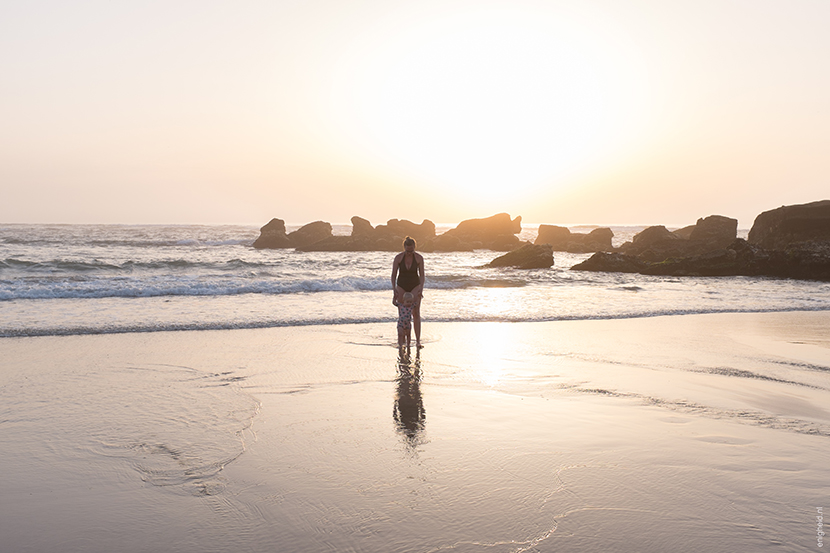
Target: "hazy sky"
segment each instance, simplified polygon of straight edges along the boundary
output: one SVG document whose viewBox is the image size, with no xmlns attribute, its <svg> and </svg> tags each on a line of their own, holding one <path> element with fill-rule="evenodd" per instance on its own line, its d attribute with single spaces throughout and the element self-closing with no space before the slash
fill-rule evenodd
<svg viewBox="0 0 830 553">
<path fill-rule="evenodd" d="M 201 0 L 152 2 L 2 2 L 0 13 L 0 222 L 209 223 L 263 224 L 275 216 L 296 224 L 320 219 L 339 224 L 358 214 L 378 224 L 392 217 L 452 223 L 505 211 L 528 222 L 687 224 L 712 213 L 736 217 L 746 229 L 761 210 L 830 197 L 830 1 L 821 0 L 692 0 L 452 1 L 333 0 L 218 2 Z"/>
</svg>

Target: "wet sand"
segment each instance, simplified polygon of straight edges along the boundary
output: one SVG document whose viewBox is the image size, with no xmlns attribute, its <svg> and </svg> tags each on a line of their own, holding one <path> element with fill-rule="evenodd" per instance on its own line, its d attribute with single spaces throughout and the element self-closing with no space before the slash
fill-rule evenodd
<svg viewBox="0 0 830 553">
<path fill-rule="evenodd" d="M 0 485 L 0 541 L 8 551 L 487 551 L 808 551 L 817 549 L 815 511 L 830 499 L 830 312 L 699 315 L 601 321 L 424 324 L 426 346 L 418 356 L 398 357 L 394 324 L 0 339 L 0 463 L 5 473 Z"/>
</svg>

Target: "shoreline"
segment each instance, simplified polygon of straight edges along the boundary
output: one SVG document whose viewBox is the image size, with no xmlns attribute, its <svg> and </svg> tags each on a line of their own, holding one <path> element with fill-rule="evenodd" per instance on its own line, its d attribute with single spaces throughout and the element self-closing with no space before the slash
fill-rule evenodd
<svg viewBox="0 0 830 553">
<path fill-rule="evenodd" d="M 418 357 L 398 358 L 394 323 L 291 327 L 215 332 L 189 331 L 46 337 L 29 340 L 0 340 L 0 444 L 7 477 L 1 484 L 0 533 L 9 549 L 80 551 L 274 551 L 463 551 L 596 550 L 597 546 L 624 552 L 727 550 L 807 551 L 816 541 L 807 529 L 813 507 L 830 496 L 830 469 L 825 462 L 830 426 L 830 311 L 735 313 L 533 323 L 424 323 L 425 347 Z"/>
<path fill-rule="evenodd" d="M 380 325 L 393 324 L 397 320 L 394 316 L 356 321 L 328 321 L 290 322 L 275 324 L 267 324 L 252 323 L 248 326 L 218 323 L 214 326 L 197 327 L 189 326 L 161 328 L 135 328 L 75 331 L 53 330 L 45 329 L 36 333 L 0 334 L 0 340 L 12 338 L 31 338 L 143 334 L 191 332 L 211 332 L 261 330 L 291 328 L 321 328 L 360 325 Z M 622 314 L 617 316 L 587 317 L 578 316 L 557 318 L 547 318 L 535 320 L 521 319 L 497 318 L 477 320 L 456 320 L 423 318 L 424 324 L 540 324 L 591 321 L 617 321 L 675 317 L 722 315 L 757 315 L 783 313 L 815 313 L 830 312 L 830 307 L 818 307 L 814 308 L 800 308 L 753 310 L 690 310 L 683 312 L 662 312 L 643 314 Z M 146 298 L 121 298 L 127 301 Z"/>
</svg>

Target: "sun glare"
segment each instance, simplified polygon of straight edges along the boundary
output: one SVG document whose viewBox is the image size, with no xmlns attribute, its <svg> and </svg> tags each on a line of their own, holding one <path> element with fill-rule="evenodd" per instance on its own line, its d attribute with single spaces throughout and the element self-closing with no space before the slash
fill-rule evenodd
<svg viewBox="0 0 830 553">
<path fill-rule="evenodd" d="M 413 25 L 398 34 L 368 40 L 344 67 L 335 86 L 335 104 L 353 145 L 386 163 L 458 196 L 491 199 L 536 191 L 552 185 L 614 151 L 642 117 L 644 77 L 628 54 L 614 44 L 602 30 L 563 19 L 534 17 L 521 11 L 484 10 Z"/>
<path fill-rule="evenodd" d="M 505 375 L 505 357 L 510 350 L 511 339 L 509 323 L 501 323 L 489 322 L 477 326 L 477 346 L 476 351 L 479 355 L 479 359 L 474 369 L 476 379 L 490 387 L 494 387 L 501 383 Z"/>
</svg>

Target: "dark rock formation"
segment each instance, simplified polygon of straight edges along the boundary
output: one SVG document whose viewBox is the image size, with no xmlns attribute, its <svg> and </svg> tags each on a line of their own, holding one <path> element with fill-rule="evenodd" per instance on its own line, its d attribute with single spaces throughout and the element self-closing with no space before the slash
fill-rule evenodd
<svg viewBox="0 0 830 553">
<path fill-rule="evenodd" d="M 395 249 L 402 249 L 401 242 L 408 236 L 414 238 L 419 245 L 435 237 L 435 226 L 432 221 L 424 220 L 420 225 L 407 220 L 390 219 L 386 224 L 373 227 L 368 220 L 356 216 L 351 219 L 352 227 L 351 237 L 364 237 L 374 240 L 380 240 L 385 244 L 391 241 L 399 243 Z M 381 250 L 389 249 L 385 247 Z"/>
<path fill-rule="evenodd" d="M 566 251 L 566 247 L 572 235 L 568 228 L 554 225 L 541 224 L 538 230 L 538 234 L 534 244 L 547 244 L 551 245 L 554 251 Z"/>
<path fill-rule="evenodd" d="M 253 244 L 253 247 L 259 249 L 268 249 L 291 248 L 291 244 L 286 235 L 285 225 L 283 220 L 275 218 L 261 228 L 261 234 Z"/>
<path fill-rule="evenodd" d="M 805 204 L 786 206 L 764 212 L 757 216 L 748 237 L 749 243 L 770 250 L 787 250 L 794 247 L 805 250 L 830 251 L 830 200 L 823 200 Z"/>
<path fill-rule="evenodd" d="M 697 225 L 690 225 L 671 232 L 679 238 L 688 240 L 690 237 L 696 226 Z"/>
<path fill-rule="evenodd" d="M 293 232 L 286 235 L 284 221 L 275 218 L 261 229 L 261 235 L 254 243 L 255 248 L 286 248 L 293 247 L 301 251 L 401 251 L 404 238 L 410 236 L 416 240 L 418 249 L 425 252 L 440 251 L 469 251 L 480 248 L 508 251 L 519 247 L 522 243 L 515 234 L 521 231 L 521 216 L 511 220 L 508 214 L 500 214 L 489 218 L 464 221 L 455 228 L 439 236 L 435 235 L 435 224 L 427 219 L 418 224 L 405 220 L 391 219 L 386 224 L 373 227 L 368 220 L 356 216 L 351 218 L 352 228 L 351 237 L 333 236 L 331 224 L 321 221 L 310 223 Z"/>
<path fill-rule="evenodd" d="M 554 263 L 552 247 L 548 244 L 537 245 L 529 244 L 525 245 L 504 255 L 497 257 L 486 266 L 489 267 L 513 267 L 521 269 L 550 268 Z"/>
<path fill-rule="evenodd" d="M 587 234 L 584 240 L 587 245 L 592 245 L 599 246 L 606 249 L 601 251 L 609 251 L 613 249 L 612 242 L 614 235 L 610 228 L 602 227 L 594 229 Z"/>
<path fill-rule="evenodd" d="M 602 272 L 641 273 L 649 264 L 633 256 L 617 253 L 597 252 L 587 260 L 573 266 L 570 270 L 577 270 Z"/>
<path fill-rule="evenodd" d="M 351 238 L 363 240 L 349 241 L 329 241 L 320 247 L 334 247 L 338 244 L 355 251 L 402 251 L 402 242 L 408 236 L 416 240 L 418 249 L 422 249 L 422 245 L 435 238 L 435 226 L 432 221 L 424 220 L 420 225 L 406 220 L 391 219 L 386 224 L 373 227 L 368 220 L 356 216 L 351 218 L 352 226 Z"/>
<path fill-rule="evenodd" d="M 648 227 L 633 237 L 632 242 L 627 242 L 620 247 L 620 251 L 629 255 L 640 255 L 656 246 L 660 250 L 670 247 L 672 243 L 682 239 L 671 232 L 664 225 Z"/>
<path fill-rule="evenodd" d="M 587 234 L 579 233 L 573 233 L 565 227 L 559 227 L 555 225 L 539 225 L 539 233 L 534 244 L 550 244 L 554 251 L 576 253 L 605 252 L 613 251 L 614 247 L 610 243 L 615 234 L 608 228 L 596 228 Z"/>
<path fill-rule="evenodd" d="M 400 241 L 395 240 L 389 240 L 379 239 L 363 236 L 331 236 L 322 240 L 303 246 L 297 247 L 296 250 L 308 252 L 315 251 L 401 251 Z"/>
<path fill-rule="evenodd" d="M 303 247 L 314 243 L 332 236 L 332 227 L 330 223 L 322 221 L 317 221 L 304 225 L 297 230 L 288 234 L 287 237 L 291 245 L 296 248 Z"/>
<path fill-rule="evenodd" d="M 689 238 L 690 242 L 697 242 L 704 243 L 706 248 L 717 249 L 724 248 L 733 242 L 737 236 L 737 220 L 719 215 L 713 215 L 708 217 L 699 219 L 690 234 Z"/>
<path fill-rule="evenodd" d="M 624 244 L 620 247 L 620 252 L 630 255 L 636 256 L 642 260 L 650 262 L 658 262 L 673 258 L 691 257 L 722 249 L 736 239 L 737 233 L 737 220 L 717 215 L 699 219 L 694 226 L 684 228 L 674 232 L 669 231 L 665 226 L 652 226 L 635 235 L 632 241 Z"/>
<path fill-rule="evenodd" d="M 494 237 L 501 235 L 514 235 L 521 232 L 521 217 L 519 216 L 513 219 L 506 213 L 501 213 L 485 218 L 464 220 L 455 228 L 447 232 L 461 236 L 469 236 L 474 239 Z"/>
<path fill-rule="evenodd" d="M 378 225 L 374 230 L 376 238 L 386 238 L 388 239 L 399 238 L 401 242 L 406 236 L 410 236 L 419 243 L 429 240 L 435 237 L 435 226 L 433 222 L 425 219 L 420 225 L 407 220 L 390 219 L 385 225 Z"/>
<path fill-rule="evenodd" d="M 731 276 L 742 275 L 747 276 L 763 274 L 757 266 L 756 257 L 757 253 L 743 247 L 747 242 L 740 240 L 741 244 L 734 244 L 727 248 L 712 251 L 696 256 L 681 258 L 673 258 L 649 264 L 640 272 L 643 274 L 669 276 Z"/>
<path fill-rule="evenodd" d="M 573 270 L 612 272 L 635 272 L 648 275 L 673 276 L 768 276 L 811 280 L 830 281 L 830 255 L 814 251 L 793 249 L 786 251 L 765 250 L 753 245 L 742 239 L 736 239 L 724 248 L 689 257 L 669 259 L 657 262 L 648 262 L 636 257 L 620 254 L 597 253 L 586 261 L 572 267 Z"/>
<path fill-rule="evenodd" d="M 375 233 L 375 229 L 368 220 L 362 218 L 354 215 L 351 219 L 352 227 L 351 237 L 357 237 L 361 236 L 368 237 L 373 237 Z"/>
<path fill-rule="evenodd" d="M 659 275 L 686 276 L 771 276 L 785 278 L 830 281 L 830 256 L 815 251 L 791 249 L 785 252 L 777 250 L 766 250 L 753 245 L 742 239 L 737 239 L 724 249 L 685 259 L 673 259 L 650 265 L 642 274 Z"/>
<path fill-rule="evenodd" d="M 426 242 L 422 245 L 419 244 L 418 249 L 425 252 L 441 252 L 464 251 L 471 251 L 475 249 L 475 245 L 464 241 L 457 237 L 450 234 L 445 233 L 435 237 L 435 238 Z M 477 246 L 481 247 L 480 242 Z"/>
<path fill-rule="evenodd" d="M 298 247 L 302 247 L 332 236 L 332 228 L 330 224 L 326 222 L 319 221 L 305 225 L 296 231 L 286 234 L 285 221 L 275 218 L 261 228 L 261 234 L 253 244 L 253 247 L 260 249 L 266 248 L 271 249 Z"/>
<path fill-rule="evenodd" d="M 553 225 L 543 225 L 539 227 L 538 235 L 535 244 L 550 244 L 554 251 L 566 251 L 572 253 L 585 253 L 603 251 L 610 251 L 614 249 L 612 245 L 613 232 L 607 228 L 597 228 L 586 234 L 582 233 L 571 233 L 569 229 Z"/>
<path fill-rule="evenodd" d="M 421 243 L 428 242 L 435 238 L 435 224 L 425 219 L 420 225 L 409 221 L 393 219 L 386 224 L 374 228 L 368 220 L 355 216 L 352 220 L 352 236 L 333 236 L 331 223 L 318 221 L 305 225 L 293 232 L 286 234 L 284 221 L 275 218 L 262 228 L 260 237 L 252 244 L 256 248 L 295 248 L 300 251 L 401 251 L 403 239 L 407 236 L 411 236 Z M 458 249 L 473 249 L 462 247 Z"/>
<path fill-rule="evenodd" d="M 462 243 L 466 243 L 479 248 L 507 251 L 517 247 L 522 243 L 517 236 L 521 231 L 521 215 L 511 220 L 508 213 L 501 213 L 490 217 L 481 219 L 472 219 L 463 221 L 456 227 L 448 231 L 443 235 L 457 238 Z"/>
<path fill-rule="evenodd" d="M 767 250 L 767 259 L 762 266 L 762 270 L 759 274 L 787 278 L 830 282 L 830 252 L 811 249 L 790 249 L 786 251 Z"/>
</svg>

